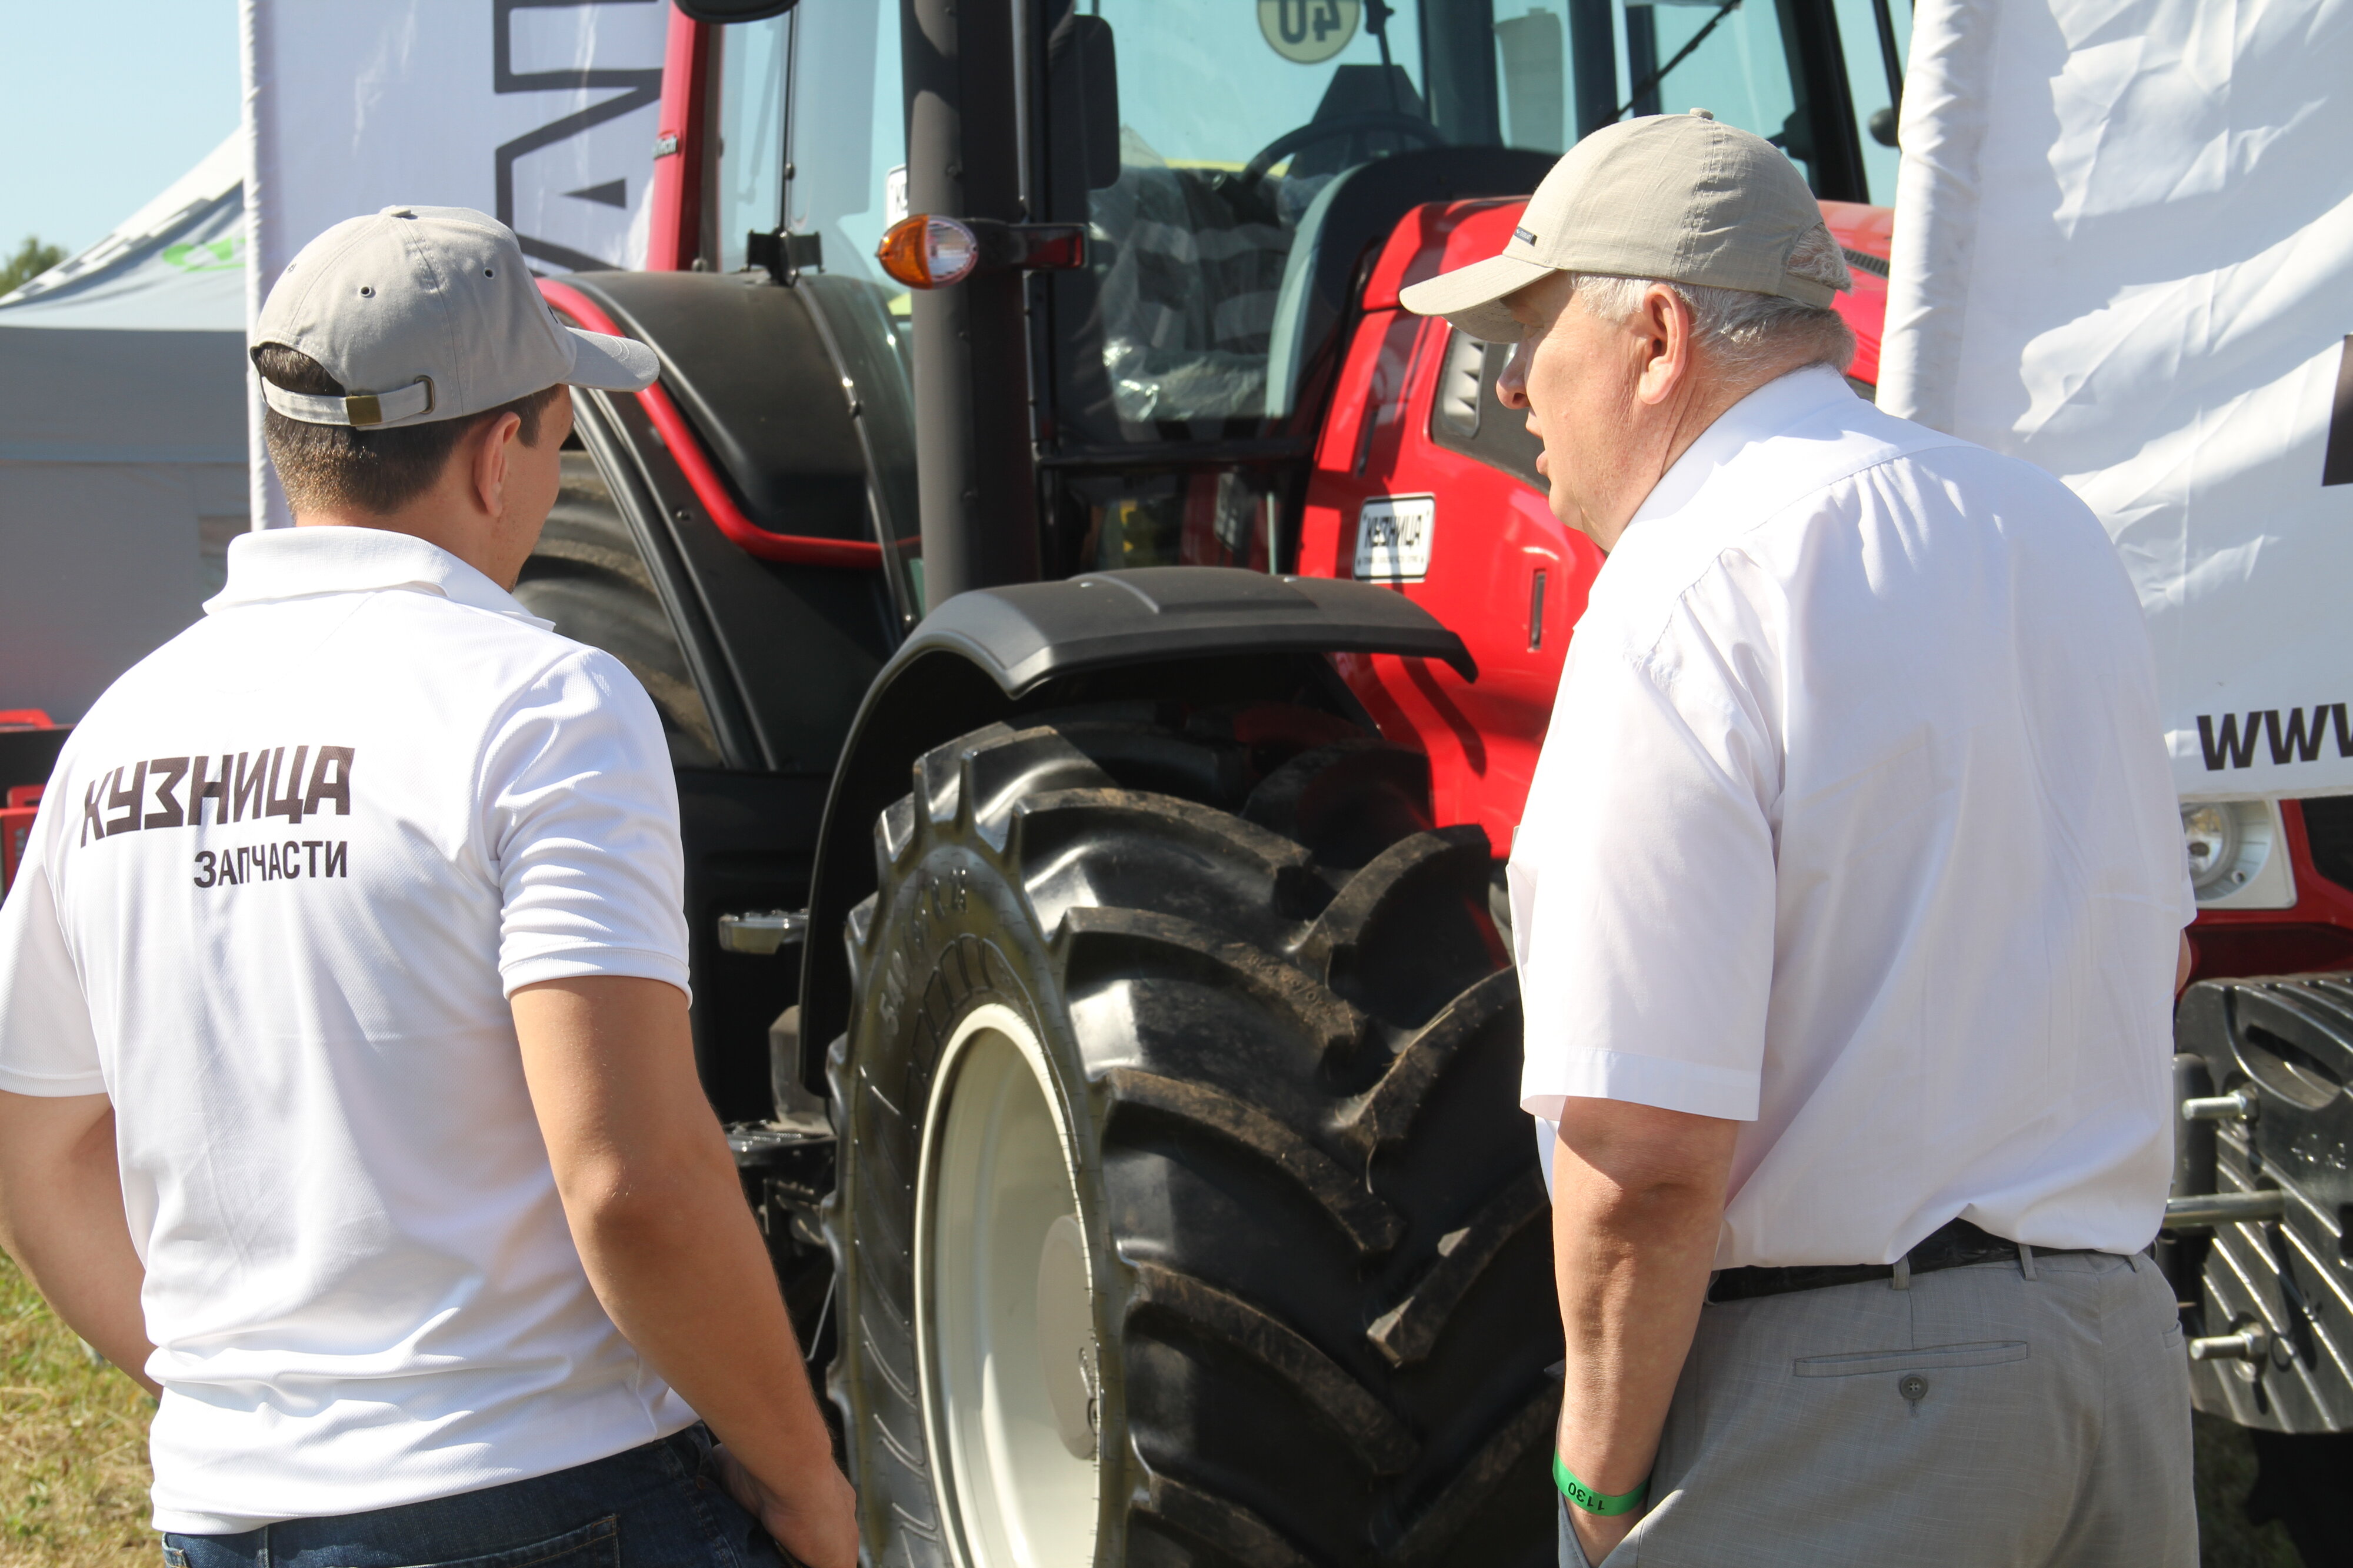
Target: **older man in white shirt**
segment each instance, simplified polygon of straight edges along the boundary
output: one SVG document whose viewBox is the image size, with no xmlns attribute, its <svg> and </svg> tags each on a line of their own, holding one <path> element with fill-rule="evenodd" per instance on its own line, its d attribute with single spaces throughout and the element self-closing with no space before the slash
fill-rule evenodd
<svg viewBox="0 0 2353 1568">
<path fill-rule="evenodd" d="M 1504 254 L 1408 289 L 1407 305 L 1518 349 L 1500 389 L 1544 438 L 1554 511 L 1610 552 L 1578 627 L 1509 873 L 1527 1026 L 1524 1104 L 1543 1123 L 1567 1363 L 1557 1460 L 1564 1564 L 2194 1563 L 2187 1376 L 2171 1292 L 2147 1258 L 2168 1184 L 2168 1004 L 2191 915 L 2147 637 L 2127 577 L 2090 511 L 2046 473 L 1873 409 L 1841 376 L 1852 342 L 1829 304 L 1848 273 L 1798 172 L 1768 143 L 1695 113 L 1611 126 L 1561 160 Z"/>
</svg>

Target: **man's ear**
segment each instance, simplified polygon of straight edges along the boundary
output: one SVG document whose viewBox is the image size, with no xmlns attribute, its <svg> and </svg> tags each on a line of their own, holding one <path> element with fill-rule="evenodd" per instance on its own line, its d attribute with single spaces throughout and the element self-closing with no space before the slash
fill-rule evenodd
<svg viewBox="0 0 2353 1568">
<path fill-rule="evenodd" d="M 504 488 L 509 477 L 511 453 L 519 437 L 521 417 L 509 411 L 484 424 L 470 440 L 470 496 L 481 513 L 493 518 L 502 516 L 505 505 Z"/>
<path fill-rule="evenodd" d="M 1653 405 L 1664 403 L 1687 378 L 1691 373 L 1694 322 L 1688 304 L 1677 292 L 1662 285 L 1654 285 L 1646 291 L 1630 327 L 1642 338 L 1643 362 L 1636 390 L 1639 400 Z"/>
</svg>

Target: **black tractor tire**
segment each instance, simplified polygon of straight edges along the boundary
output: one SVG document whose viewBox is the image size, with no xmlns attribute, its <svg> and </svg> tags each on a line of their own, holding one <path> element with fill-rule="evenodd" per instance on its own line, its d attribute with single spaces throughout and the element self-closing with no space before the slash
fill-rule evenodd
<svg viewBox="0 0 2353 1568">
<path fill-rule="evenodd" d="M 710 768 L 721 765 L 713 727 L 648 566 L 593 458 L 584 451 L 562 453 L 561 489 L 537 544 L 522 568 L 513 596 L 533 614 L 553 622 L 559 634 L 612 654 L 638 679 L 660 715 L 673 766 Z"/>
<path fill-rule="evenodd" d="M 840 1349 L 831 1369 L 871 1563 L 970 1568 L 1210 1564 L 1495 1568 L 1555 1561 L 1557 1527 L 1548 1469 L 1561 1357 L 1546 1204 L 1530 1121 L 1517 1108 L 1521 1026 L 1516 979 L 1488 910 L 1492 847 L 1478 827 L 1431 828 L 1427 760 L 1316 711 L 1271 706 L 1202 715 L 1128 704 L 997 723 L 929 752 L 875 830 L 880 889 L 847 924 L 858 1003 L 828 1060 L 839 1163 L 824 1225 L 836 1266 Z M 988 1534 L 982 1478 L 959 1472 L 953 1322 L 941 1322 L 955 1213 L 990 1237 L 1014 1201 L 952 1185 L 946 1155 L 983 1090 L 959 1095 L 983 1016 L 1030 1036 L 1036 1091 L 1051 1105 L 1084 1258 L 1086 1342 L 1074 1357 L 1003 1336 L 1003 1432 L 1082 1387 L 1087 1423 L 1060 1441 L 1094 1476 L 1051 1530 L 1018 1547 Z M 1046 1260 L 1023 1232 L 993 1273 L 1047 1319 Z"/>
</svg>

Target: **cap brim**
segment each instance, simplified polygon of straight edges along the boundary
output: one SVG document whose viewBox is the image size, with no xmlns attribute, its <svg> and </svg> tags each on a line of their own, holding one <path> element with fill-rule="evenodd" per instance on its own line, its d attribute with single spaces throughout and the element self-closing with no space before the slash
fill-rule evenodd
<svg viewBox="0 0 2353 1568">
<path fill-rule="evenodd" d="M 652 349 L 632 339 L 568 328 L 574 365 L 565 379 L 569 384 L 609 391 L 642 391 L 659 379 L 659 363 Z"/>
<path fill-rule="evenodd" d="M 1501 302 L 1511 294 L 1556 270 L 1543 263 L 1507 254 L 1501 254 L 1405 288 L 1398 298 L 1405 309 L 1418 314 L 1441 317 L 1469 335 L 1484 342 L 1511 342 L 1520 341 L 1525 330 Z"/>
</svg>

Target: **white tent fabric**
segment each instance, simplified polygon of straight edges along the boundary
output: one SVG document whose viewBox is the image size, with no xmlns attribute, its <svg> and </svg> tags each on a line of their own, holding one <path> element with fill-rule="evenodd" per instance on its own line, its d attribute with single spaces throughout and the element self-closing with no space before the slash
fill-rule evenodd
<svg viewBox="0 0 2353 1568">
<path fill-rule="evenodd" d="M 2353 50 L 2353 0 L 2221 7 L 2191 0 L 1920 0 L 1905 86 L 1894 262 L 1879 401 L 1891 410 L 2040 464 L 2069 483 L 2104 520 L 2136 580 L 2158 651 L 2178 789 L 2188 800 L 2353 793 L 2353 641 L 2340 631 L 2353 568 L 2353 346 L 2344 303 L 2353 285 L 2353 101 L 2342 80 Z"/>
<path fill-rule="evenodd" d="M 196 618 L 230 535 L 247 527 L 242 136 L 237 135 L 98 244 L 0 300 L 0 708 L 41 707 L 61 719 L 77 718 L 121 671 Z"/>
<path fill-rule="evenodd" d="M 11 325 L 140 330 L 245 331 L 243 149 L 241 134 L 232 133 L 194 168 L 89 249 L 42 274 L 0 301 Z"/>
</svg>

